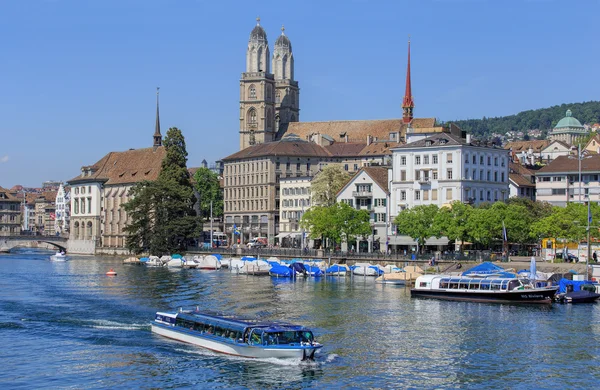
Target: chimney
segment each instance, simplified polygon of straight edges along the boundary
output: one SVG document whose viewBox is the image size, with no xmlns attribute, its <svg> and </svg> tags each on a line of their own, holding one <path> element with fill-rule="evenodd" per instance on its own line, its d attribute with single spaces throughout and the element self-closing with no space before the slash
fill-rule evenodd
<svg viewBox="0 0 600 390">
<path fill-rule="evenodd" d="M 345 138 L 345 142 L 348 143 L 348 136 L 346 133 L 344 137 Z"/>
<path fill-rule="evenodd" d="M 471 143 L 472 139 L 472 138 L 471 134 L 467 134 L 466 137 L 466 143 L 469 144 Z"/>
<path fill-rule="evenodd" d="M 368 147 L 371 143 L 371 136 L 369 135 L 367 135 L 367 145 Z"/>
</svg>

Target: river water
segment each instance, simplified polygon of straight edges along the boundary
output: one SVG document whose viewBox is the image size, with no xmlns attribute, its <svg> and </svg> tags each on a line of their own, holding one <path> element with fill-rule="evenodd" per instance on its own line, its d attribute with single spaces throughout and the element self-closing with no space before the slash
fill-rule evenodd
<svg viewBox="0 0 600 390">
<path fill-rule="evenodd" d="M 513 305 L 451 302 L 410 298 L 409 290 L 402 287 L 376 285 L 371 278 L 312 279 L 292 281 L 232 274 L 226 271 L 172 270 L 123 265 L 120 260 L 98 257 L 73 257 L 68 262 L 49 262 L 49 252 L 23 251 L 0 257 L 0 386 L 7 389 L 56 388 L 143 388 L 273 389 L 278 388 L 540 388 L 593 388 L 600 377 L 600 304 L 564 305 Z M 221 355 L 151 334 L 150 325 L 156 310 L 175 310 L 182 307 L 218 310 L 268 319 L 296 322 L 311 328 L 324 346 L 314 363 L 273 359 L 251 360 Z M 104 274 L 110 267 L 119 273 L 115 278 Z"/>
</svg>

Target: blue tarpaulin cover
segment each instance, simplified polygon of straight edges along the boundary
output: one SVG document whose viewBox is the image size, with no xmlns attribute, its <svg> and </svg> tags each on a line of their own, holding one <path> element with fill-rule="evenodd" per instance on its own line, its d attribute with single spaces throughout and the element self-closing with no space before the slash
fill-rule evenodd
<svg viewBox="0 0 600 390">
<path fill-rule="evenodd" d="M 291 277 L 293 272 L 289 267 L 278 264 L 273 264 L 271 269 L 270 270 L 270 274 L 273 276 L 287 277 Z"/>
<path fill-rule="evenodd" d="M 565 293 L 567 288 L 567 286 L 572 285 L 573 287 L 573 291 L 581 291 L 581 286 L 584 285 L 589 284 L 593 284 L 593 281 L 575 281 L 563 278 L 559 282 L 559 293 Z"/>
<path fill-rule="evenodd" d="M 462 273 L 463 277 L 469 274 L 483 274 L 481 275 L 504 273 L 505 269 L 490 262 L 484 262 Z"/>
</svg>

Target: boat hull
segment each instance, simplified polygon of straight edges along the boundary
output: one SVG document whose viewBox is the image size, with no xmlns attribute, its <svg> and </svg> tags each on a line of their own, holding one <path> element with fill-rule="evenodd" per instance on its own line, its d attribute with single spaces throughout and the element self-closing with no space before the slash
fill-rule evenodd
<svg viewBox="0 0 600 390">
<path fill-rule="evenodd" d="M 50 258 L 51 261 L 59 262 L 63 262 L 68 260 L 68 257 L 66 256 L 60 256 L 54 255 L 50 256 Z"/>
<path fill-rule="evenodd" d="M 184 329 L 156 323 L 152 323 L 151 328 L 152 332 L 165 337 L 205 348 L 217 352 L 237 356 L 249 358 L 293 358 L 304 359 L 314 355 L 315 351 L 323 346 L 321 345 L 295 347 L 287 346 L 271 347 L 253 346 L 243 343 L 230 342 L 208 336 L 204 337 L 199 336 L 192 331 L 188 331 Z"/>
<path fill-rule="evenodd" d="M 533 290 L 503 291 L 494 292 L 490 291 L 451 291 L 440 289 L 423 290 L 415 288 L 411 289 L 411 296 L 416 297 L 460 301 L 485 302 L 512 303 L 541 303 L 546 304 L 551 302 L 558 288 L 537 289 Z"/>
</svg>

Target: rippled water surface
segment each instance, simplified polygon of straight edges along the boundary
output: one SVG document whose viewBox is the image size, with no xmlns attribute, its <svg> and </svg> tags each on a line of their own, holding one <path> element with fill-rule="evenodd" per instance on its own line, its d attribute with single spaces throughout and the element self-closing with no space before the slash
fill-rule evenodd
<svg viewBox="0 0 600 390">
<path fill-rule="evenodd" d="M 237 275 L 224 271 L 172 270 L 123 265 L 120 260 L 97 257 L 74 257 L 68 262 L 49 262 L 49 253 L 29 251 L 0 256 L 0 387 L 5 388 L 262 388 L 555 388 L 594 388 L 600 378 L 600 304 L 536 306 L 449 302 L 411 298 L 407 288 L 376 285 L 371 278 L 300 280 L 296 281 Z M 245 315 L 295 322 L 310 327 L 325 346 L 313 364 L 272 359 L 252 360 L 220 355 L 192 346 L 162 338 L 151 333 L 149 324 L 157 310 L 174 310 L 182 306 L 220 310 Z M 107 277 L 104 272 L 113 267 L 119 276 Z"/>
</svg>

